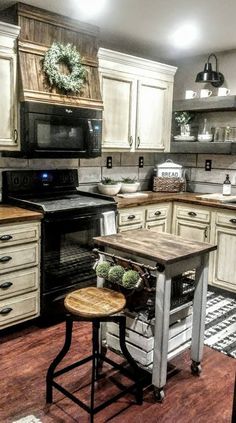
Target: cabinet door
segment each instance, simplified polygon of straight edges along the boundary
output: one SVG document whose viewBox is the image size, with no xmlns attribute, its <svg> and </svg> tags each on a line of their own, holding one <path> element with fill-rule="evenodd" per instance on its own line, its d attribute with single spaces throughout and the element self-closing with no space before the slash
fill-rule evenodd
<svg viewBox="0 0 236 423">
<path fill-rule="evenodd" d="M 215 240 L 214 240 L 218 247 L 214 254 L 214 264 L 213 279 L 212 284 L 216 286 L 236 292 L 236 233 L 236 229 L 234 229 L 216 225 L 215 236 Z"/>
<path fill-rule="evenodd" d="M 18 132 L 17 131 L 17 108 L 16 85 L 16 54 L 8 54 L 1 52 L 0 48 L 0 78 L 1 84 L 0 107 L 1 124 L 0 127 L 0 150 L 9 149 L 16 149 L 17 145 Z"/>
<path fill-rule="evenodd" d="M 171 109 L 172 108 L 170 98 L 170 88 L 166 82 L 153 80 L 141 80 L 138 84 L 137 116 L 136 139 L 136 149 L 141 150 L 153 150 L 167 151 L 169 150 L 170 136 Z"/>
<path fill-rule="evenodd" d="M 121 149 L 131 150 L 134 145 L 135 129 L 135 119 L 136 95 L 136 87 L 137 83 L 135 79 L 129 78 L 125 76 L 115 76 L 114 74 L 104 73 L 101 76 L 101 84 L 104 108 L 103 119 L 103 148 L 109 148 L 110 150 L 118 148 Z"/>
<path fill-rule="evenodd" d="M 168 228 L 168 224 L 167 219 L 162 219 L 155 221 L 147 222 L 145 226 L 147 230 L 148 229 L 149 229 L 153 231 L 160 232 L 169 232 Z"/>
<path fill-rule="evenodd" d="M 204 224 L 197 222 L 189 220 L 183 220 L 177 219 L 176 223 L 175 224 L 174 234 L 178 235 L 184 238 L 190 239 L 201 242 L 209 242 L 209 225 Z"/>
</svg>

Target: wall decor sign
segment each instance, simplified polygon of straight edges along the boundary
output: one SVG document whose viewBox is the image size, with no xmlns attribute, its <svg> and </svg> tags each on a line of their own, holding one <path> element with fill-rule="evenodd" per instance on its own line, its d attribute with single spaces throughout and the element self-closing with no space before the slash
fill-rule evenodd
<svg viewBox="0 0 236 423">
<path fill-rule="evenodd" d="M 76 93 L 80 92 L 84 83 L 86 75 L 86 68 L 82 65 L 80 53 L 78 51 L 75 46 L 69 43 L 65 45 L 58 43 L 53 43 L 51 47 L 46 51 L 43 61 L 43 69 L 47 76 L 49 81 L 50 85 L 58 88 L 65 91 L 70 91 Z M 59 68 L 59 64 L 64 64 L 68 68 L 69 72 L 68 74 L 61 72 Z"/>
</svg>

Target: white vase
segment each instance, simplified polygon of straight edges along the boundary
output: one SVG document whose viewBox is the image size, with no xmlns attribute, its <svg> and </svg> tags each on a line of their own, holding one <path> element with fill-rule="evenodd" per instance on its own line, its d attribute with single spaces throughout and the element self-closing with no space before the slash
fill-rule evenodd
<svg viewBox="0 0 236 423">
<path fill-rule="evenodd" d="M 180 125 L 180 135 L 183 136 L 190 136 L 191 129 L 191 125 L 189 124 L 184 124 Z"/>
</svg>

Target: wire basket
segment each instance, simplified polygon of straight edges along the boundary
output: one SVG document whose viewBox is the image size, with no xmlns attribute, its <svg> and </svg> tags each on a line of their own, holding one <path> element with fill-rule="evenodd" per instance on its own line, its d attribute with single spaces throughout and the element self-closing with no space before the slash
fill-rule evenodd
<svg viewBox="0 0 236 423">
<path fill-rule="evenodd" d="M 153 180 L 153 191 L 156 192 L 178 192 L 185 191 L 185 180 L 182 178 L 176 178 L 158 177 L 154 177 Z"/>
</svg>

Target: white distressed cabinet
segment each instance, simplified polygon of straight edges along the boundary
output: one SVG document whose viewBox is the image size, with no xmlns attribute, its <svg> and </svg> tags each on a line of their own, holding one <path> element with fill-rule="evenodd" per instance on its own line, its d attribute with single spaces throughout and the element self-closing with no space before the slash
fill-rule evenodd
<svg viewBox="0 0 236 423">
<path fill-rule="evenodd" d="M 179 236 L 197 241 L 204 242 L 209 242 L 210 232 L 210 224 L 211 214 L 209 210 L 205 207 L 197 206 L 186 204 L 181 204 L 175 203 L 173 210 L 173 218 L 172 233 Z"/>
<path fill-rule="evenodd" d="M 172 206 L 170 202 L 168 203 L 159 203 L 154 205 L 140 206 L 130 208 L 122 209 L 118 211 L 118 231 L 121 232 L 136 229 L 146 228 L 157 232 L 166 232 L 170 233 L 171 227 L 171 220 Z"/>
<path fill-rule="evenodd" d="M 211 272 L 212 276 L 211 284 L 218 287 L 230 290 L 231 291 L 236 292 L 236 212 L 226 211 L 216 211 L 215 217 L 215 221 L 214 225 L 215 229 L 212 235 L 212 242 L 217 244 L 218 248 L 213 254 L 213 271 Z"/>
<path fill-rule="evenodd" d="M 1 118 L 0 133 L 0 150 L 19 150 L 18 122 L 18 109 L 17 86 L 17 57 L 16 48 L 17 39 L 20 29 L 19 27 L 1 22 L 0 23 L 0 90 L 0 114 Z"/>
<path fill-rule="evenodd" d="M 39 280 L 40 234 L 40 222 L 35 222 L 19 223 L 8 225 L 0 225 L 0 330 L 13 325 L 39 316 L 40 295 Z"/>
<path fill-rule="evenodd" d="M 172 110 L 173 82 L 176 68 L 171 66 L 105 49 L 100 49 L 98 53 L 102 96 L 104 105 L 103 124 L 103 142 L 102 146 L 104 151 L 142 151 L 169 151 L 170 147 L 171 116 Z"/>
</svg>

